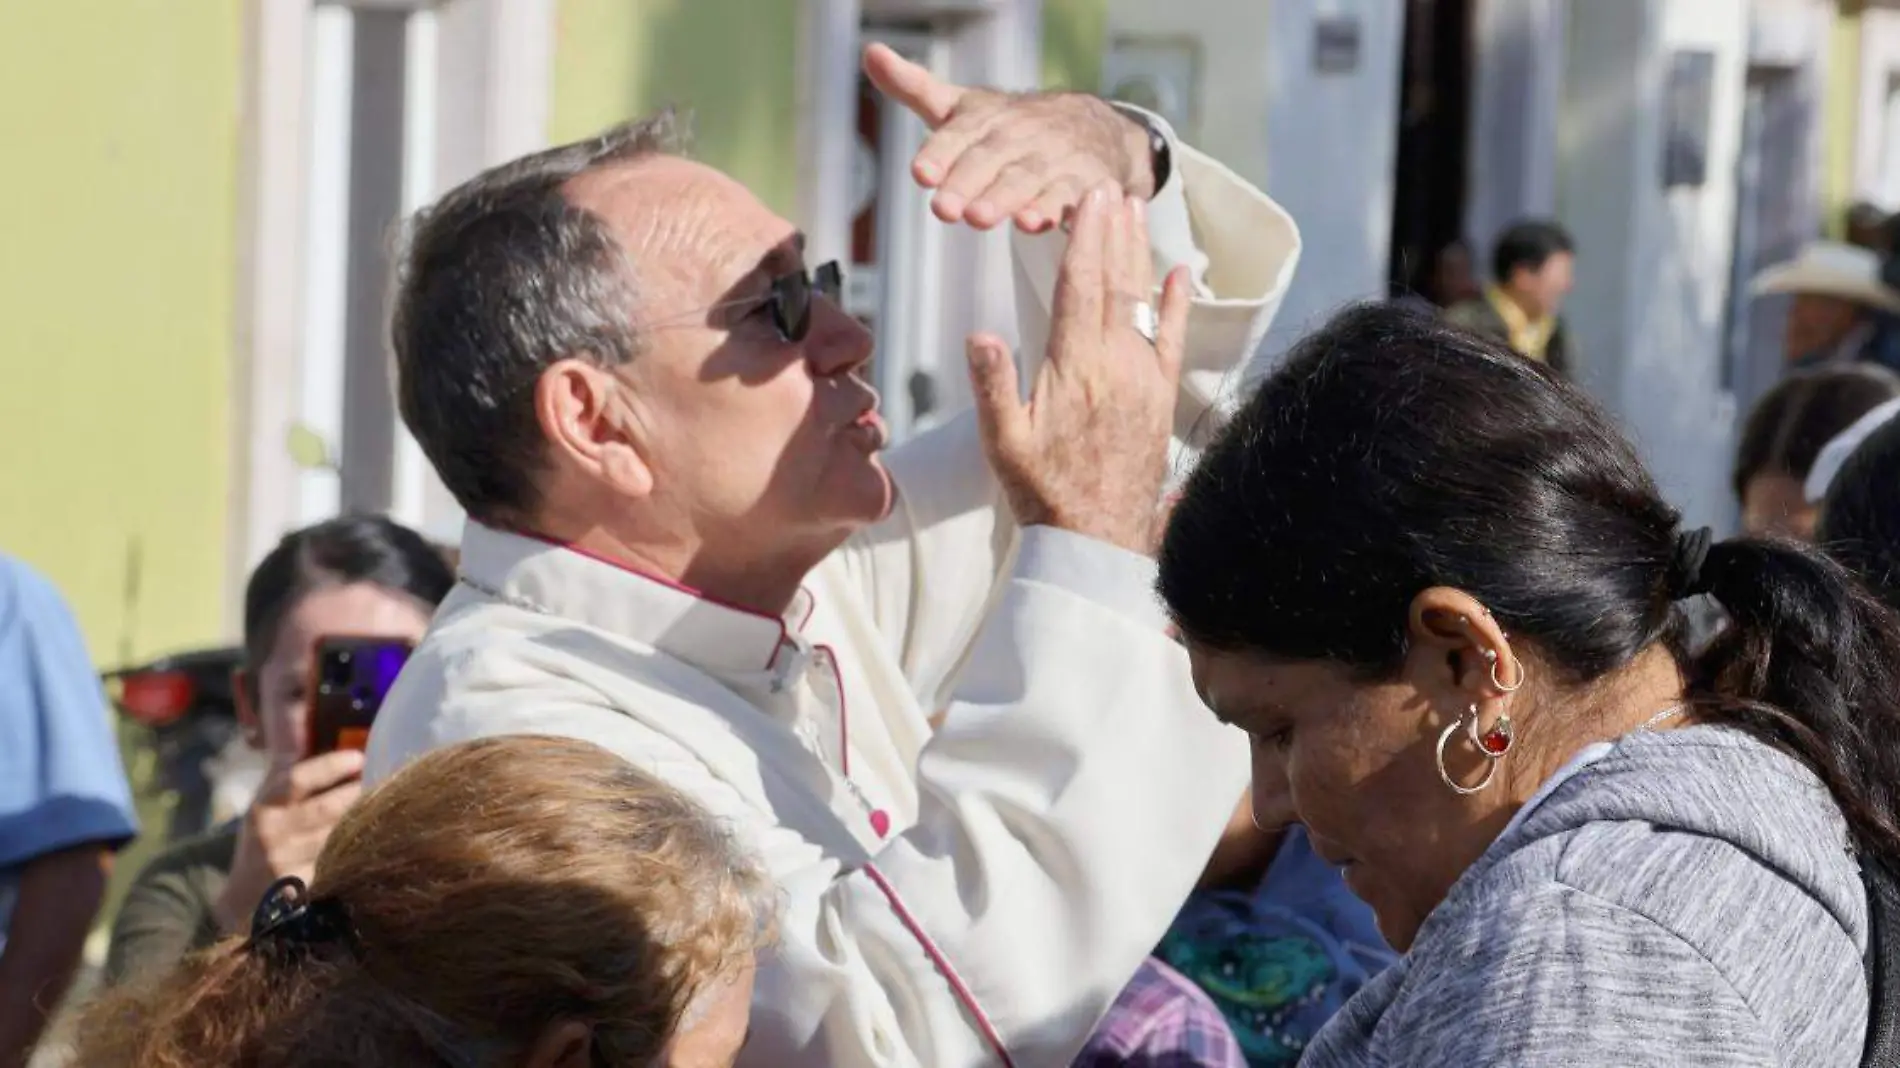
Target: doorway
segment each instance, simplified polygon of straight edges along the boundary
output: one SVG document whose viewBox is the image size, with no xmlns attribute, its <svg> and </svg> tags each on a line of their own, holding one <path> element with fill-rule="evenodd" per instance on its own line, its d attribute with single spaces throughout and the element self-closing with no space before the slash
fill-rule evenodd
<svg viewBox="0 0 1900 1068">
<path fill-rule="evenodd" d="M 858 80 L 856 157 L 853 168 L 854 204 L 845 308 L 872 329 L 877 340 L 870 376 L 879 392 L 893 442 L 900 442 L 929 425 L 941 406 L 933 356 L 941 330 L 943 226 L 930 214 L 928 198 L 910 177 L 910 163 L 926 138 L 925 124 L 907 109 L 887 100 L 861 73 Z M 942 75 L 947 65 L 947 42 L 930 23 L 880 22 L 865 24 L 864 39 L 881 41 L 912 61 Z"/>
<path fill-rule="evenodd" d="M 1736 202 L 1732 266 L 1724 339 L 1725 346 L 1721 386 L 1734 395 L 1738 410 L 1745 411 L 1781 377 L 1782 342 L 1788 303 L 1786 298 L 1753 299 L 1750 281 L 1766 267 L 1792 258 L 1815 233 L 1811 213 L 1801 210 L 1805 184 L 1804 166 L 1808 119 L 1796 71 L 1787 68 L 1751 66 L 1745 85 L 1742 132 L 1736 167 Z"/>
<path fill-rule="evenodd" d="M 1415 291 L 1438 251 L 1463 236 L 1474 51 L 1473 0 L 1407 0 L 1405 9 L 1393 215 L 1388 280 L 1393 296 Z"/>
</svg>

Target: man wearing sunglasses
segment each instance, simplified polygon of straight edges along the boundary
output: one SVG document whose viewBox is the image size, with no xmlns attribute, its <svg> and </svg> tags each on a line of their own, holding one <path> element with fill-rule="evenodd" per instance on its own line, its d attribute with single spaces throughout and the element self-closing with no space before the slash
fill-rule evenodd
<svg viewBox="0 0 1900 1068">
<path fill-rule="evenodd" d="M 1014 227 L 1024 368 L 989 334 L 969 342 L 976 413 L 888 453 L 876 396 L 862 377 L 872 338 L 837 305 L 837 267 L 807 265 L 801 235 L 730 178 L 675 154 L 662 123 L 634 124 L 495 168 L 422 213 L 403 264 L 393 330 L 403 417 L 469 516 L 460 581 L 391 694 L 371 738 L 367 779 L 378 781 L 421 752 L 474 736 L 542 732 L 592 740 L 662 777 L 723 818 L 765 862 L 783 893 L 777 945 L 758 965 L 748 1065 L 1066 1064 L 1162 933 L 1199 873 L 1247 780 L 1244 741 L 1219 728 L 1194 697 L 1183 650 L 1164 633 L 1148 558 L 1171 447 L 1205 422 L 1223 377 L 1251 353 L 1292 275 L 1299 235 L 1285 212 L 1216 163 L 1177 143 L 1159 120 L 1079 94 L 1005 94 L 948 85 L 875 45 L 865 57 L 872 80 L 934 129 L 912 168 L 945 223 Z"/>
</svg>

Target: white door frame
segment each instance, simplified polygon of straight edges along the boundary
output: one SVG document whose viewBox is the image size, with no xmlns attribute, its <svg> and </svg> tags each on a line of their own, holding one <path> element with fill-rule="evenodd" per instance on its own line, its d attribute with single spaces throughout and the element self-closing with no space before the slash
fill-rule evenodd
<svg viewBox="0 0 1900 1068">
<path fill-rule="evenodd" d="M 1748 71 L 1743 96 L 1744 124 L 1737 160 L 1735 239 L 1728 305 L 1729 335 L 1724 340 L 1724 380 L 1734 397 L 1736 410 L 1745 413 L 1782 374 L 1781 337 L 1786 315 L 1785 302 L 1757 301 L 1748 290 L 1754 274 L 1773 260 L 1796 253 L 1800 243 L 1818 236 L 1824 228 L 1820 175 L 1823 171 L 1825 102 L 1835 11 L 1827 0 L 1752 0 Z M 1749 121 L 1788 124 L 1799 134 L 1796 152 L 1763 152 L 1763 142 L 1750 143 Z M 1772 144 L 1774 135 L 1791 132 L 1765 125 L 1751 132 Z M 1771 109 L 1751 116 L 1749 102 L 1760 92 L 1759 105 Z"/>
<path fill-rule="evenodd" d="M 433 9 L 436 28 L 435 122 L 433 173 L 425 186 L 404 189 L 407 208 L 487 166 L 545 144 L 555 32 L 555 0 L 247 0 L 242 125 L 232 412 L 232 499 L 226 584 L 227 630 L 234 628 L 243 586 L 254 563 L 301 520 L 300 471 L 286 450 L 287 438 L 302 405 L 310 226 L 341 226 L 341 220 L 311 215 L 310 153 L 312 12 L 317 6 L 336 5 L 366 9 Z M 399 518 L 436 534 L 453 525 L 460 515 L 399 426 L 388 461 Z"/>
<path fill-rule="evenodd" d="M 911 377 L 921 372 L 942 379 L 939 356 L 944 280 L 944 226 L 931 215 L 924 191 L 913 186 L 909 163 L 928 135 L 921 120 L 902 106 L 887 105 L 882 110 L 876 227 L 878 238 L 878 315 L 874 323 L 877 339 L 875 378 L 893 442 L 907 439 L 916 428 L 909 389 Z M 947 74 L 949 45 L 942 35 L 928 32 L 878 32 L 877 37 L 903 55 L 940 74 Z"/>
<path fill-rule="evenodd" d="M 1888 114 L 1896 78 L 1900 76 L 1900 10 L 1869 5 L 1861 14 L 1858 120 L 1855 149 L 1855 198 L 1874 202 L 1887 210 L 1900 209 L 1900 203 L 1887 203 L 1882 186 L 1884 164 L 1888 153 L 1886 138 L 1889 127 Z"/>
<path fill-rule="evenodd" d="M 306 76 L 309 0 L 252 0 L 246 8 L 240 166 L 232 412 L 232 485 L 225 592 L 227 631 L 233 631 L 249 570 L 293 522 L 298 511 L 299 471 L 285 447 L 288 431 L 297 418 L 304 243 Z"/>
</svg>

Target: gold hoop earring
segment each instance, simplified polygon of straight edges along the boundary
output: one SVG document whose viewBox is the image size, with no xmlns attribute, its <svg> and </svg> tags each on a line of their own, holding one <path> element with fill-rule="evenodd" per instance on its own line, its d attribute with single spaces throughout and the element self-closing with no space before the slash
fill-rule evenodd
<svg viewBox="0 0 1900 1068">
<path fill-rule="evenodd" d="M 1521 663 L 1514 655 L 1511 659 L 1514 670 L 1517 677 L 1515 682 L 1507 687 L 1499 676 L 1500 659 L 1497 650 L 1492 648 L 1485 648 L 1482 654 L 1488 663 L 1490 680 L 1495 690 L 1502 694 L 1513 694 L 1523 687 L 1525 676 Z"/>
<path fill-rule="evenodd" d="M 1478 706 L 1474 703 L 1454 721 L 1446 726 L 1439 736 L 1436 748 L 1436 763 L 1438 772 L 1446 786 L 1461 796 L 1468 796 L 1482 791 L 1492 783 L 1500 760 L 1509 749 L 1514 738 L 1514 732 L 1508 716 L 1502 716 L 1496 726 L 1481 736 L 1477 732 Z M 1446 747 L 1450 740 L 1461 728 L 1466 732 L 1485 760 L 1485 772 L 1480 781 L 1472 786 L 1463 786 L 1453 779 L 1446 765 L 1445 756 Z"/>
</svg>

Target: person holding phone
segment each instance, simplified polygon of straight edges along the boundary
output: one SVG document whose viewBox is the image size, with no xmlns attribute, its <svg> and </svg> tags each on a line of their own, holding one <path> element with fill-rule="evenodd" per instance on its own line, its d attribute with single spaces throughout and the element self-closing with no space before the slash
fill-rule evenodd
<svg viewBox="0 0 1900 1068">
<path fill-rule="evenodd" d="M 415 532 L 380 516 L 337 518 L 291 533 L 257 566 L 247 585 L 244 614 L 245 665 L 237 681 L 240 719 L 248 742 L 265 753 L 271 768 L 244 818 L 171 847 L 153 860 L 135 881 L 114 923 L 106 971 L 109 983 L 168 968 L 186 954 L 245 929 L 261 895 L 277 879 L 293 875 L 306 879 L 336 823 L 360 794 L 361 751 L 313 745 L 312 712 L 323 684 L 319 647 L 360 648 L 367 642 L 402 647 L 420 639 L 436 606 L 454 584 L 453 572 L 442 552 Z"/>
</svg>

